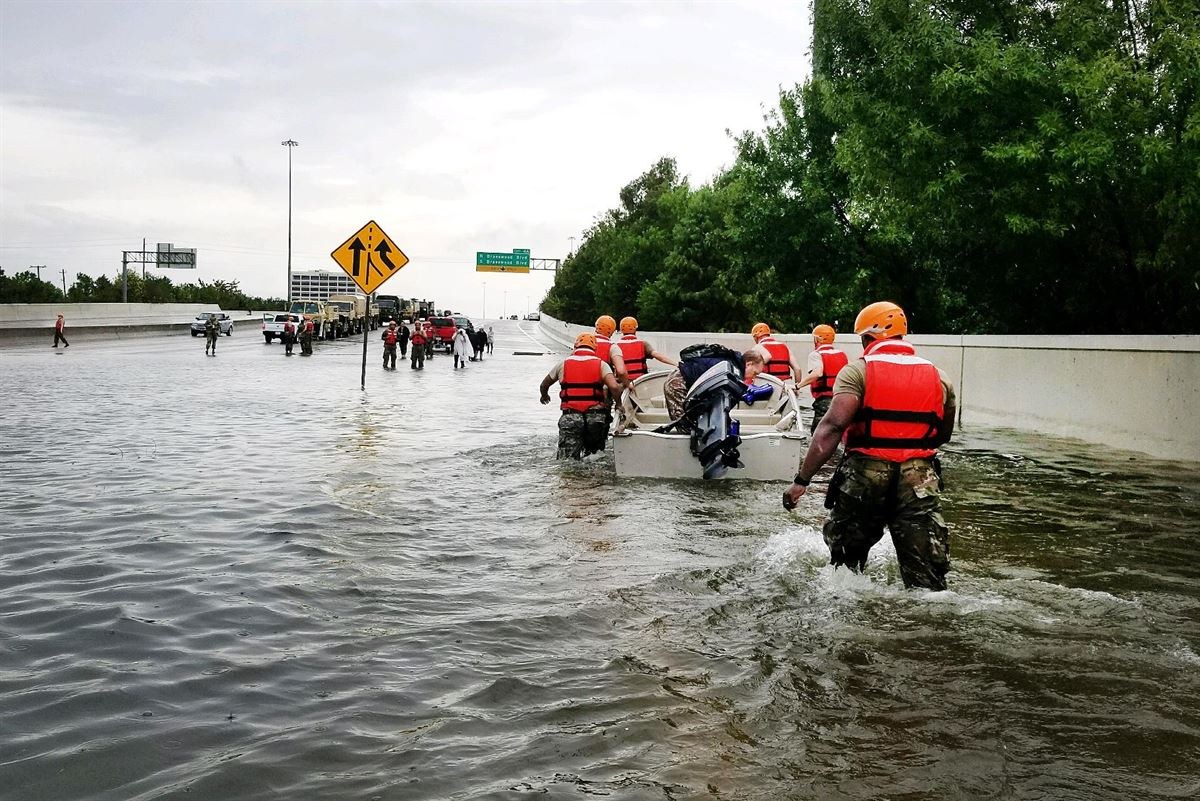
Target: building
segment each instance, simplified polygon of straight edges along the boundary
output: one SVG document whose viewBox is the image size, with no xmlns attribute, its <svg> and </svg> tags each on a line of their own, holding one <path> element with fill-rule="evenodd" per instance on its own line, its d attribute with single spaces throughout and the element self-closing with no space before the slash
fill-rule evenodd
<svg viewBox="0 0 1200 801">
<path fill-rule="evenodd" d="M 292 275 L 291 298 L 295 300 L 325 300 L 332 294 L 362 294 L 352 279 L 344 271 L 311 270 L 313 271 L 294 271 Z"/>
</svg>

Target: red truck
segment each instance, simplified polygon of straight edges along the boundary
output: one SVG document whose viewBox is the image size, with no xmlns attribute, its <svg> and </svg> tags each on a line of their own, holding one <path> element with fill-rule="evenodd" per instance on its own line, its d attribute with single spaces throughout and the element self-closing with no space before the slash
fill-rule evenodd
<svg viewBox="0 0 1200 801">
<path fill-rule="evenodd" d="M 428 317 L 428 321 L 432 328 L 431 340 L 433 347 L 444 347 L 446 351 L 450 352 L 457 327 L 455 320 L 451 317 L 440 316 Z"/>
</svg>

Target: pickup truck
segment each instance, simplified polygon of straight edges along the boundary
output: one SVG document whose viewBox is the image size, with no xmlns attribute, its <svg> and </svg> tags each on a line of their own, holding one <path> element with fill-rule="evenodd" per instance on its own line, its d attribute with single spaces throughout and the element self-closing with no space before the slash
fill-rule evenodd
<svg viewBox="0 0 1200 801">
<path fill-rule="evenodd" d="M 429 318 L 429 322 L 432 327 L 432 344 L 434 348 L 443 347 L 448 353 L 452 348 L 453 338 L 457 329 L 456 321 L 452 317 L 438 316 Z"/>
<path fill-rule="evenodd" d="M 196 317 L 190 325 L 190 332 L 192 337 L 196 337 L 206 333 L 206 325 L 209 318 L 214 316 L 217 320 L 219 325 L 219 333 L 227 336 L 231 336 L 233 332 L 233 321 L 227 313 L 221 313 L 203 312 Z"/>
<path fill-rule="evenodd" d="M 298 335 L 303 318 L 299 315 L 286 312 L 282 312 L 272 315 L 265 315 L 262 325 L 262 333 L 267 344 L 271 343 L 276 337 L 282 339 L 285 323 L 290 319 Z"/>
</svg>

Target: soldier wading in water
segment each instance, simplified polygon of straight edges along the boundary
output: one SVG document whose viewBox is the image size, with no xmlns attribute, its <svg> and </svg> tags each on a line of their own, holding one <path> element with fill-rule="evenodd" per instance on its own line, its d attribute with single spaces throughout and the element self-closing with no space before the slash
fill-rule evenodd
<svg viewBox="0 0 1200 801">
<path fill-rule="evenodd" d="M 206 351 L 206 355 L 210 355 L 215 356 L 215 352 L 217 341 L 220 331 L 220 325 L 215 315 L 210 315 L 207 319 L 205 325 Z"/>
<path fill-rule="evenodd" d="M 853 330 L 862 337 L 864 356 L 842 368 L 837 374 L 830 408 L 817 428 L 797 476 L 782 498 L 785 509 L 793 509 L 814 475 L 834 453 L 845 432 L 845 456 L 831 480 L 824 506 L 832 510 L 822 532 L 834 566 L 844 565 L 856 573 L 863 570 L 870 548 L 882 538 L 885 525 L 891 532 L 904 585 L 944 591 L 949 564 L 949 532 L 940 512 L 941 471 L 936 449 L 951 438 L 956 404 L 953 386 L 945 374 L 928 361 L 917 356 L 912 345 L 902 340 L 908 329 L 905 314 L 898 305 L 885 301 L 869 305 L 859 313 Z"/>
</svg>

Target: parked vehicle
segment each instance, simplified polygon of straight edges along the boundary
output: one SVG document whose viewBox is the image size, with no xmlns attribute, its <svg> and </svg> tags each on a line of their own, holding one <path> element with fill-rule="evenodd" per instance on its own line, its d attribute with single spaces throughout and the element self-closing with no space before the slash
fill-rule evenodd
<svg viewBox="0 0 1200 801">
<path fill-rule="evenodd" d="M 513 320 L 514 321 L 519 320 L 519 316 L 517 314 L 513 314 L 508 317 L 509 320 Z"/>
<path fill-rule="evenodd" d="M 342 337 L 360 333 L 367 327 L 366 302 L 366 296 L 358 294 L 334 294 L 329 296 L 328 303 L 336 309 L 338 317 L 335 327 L 335 336 Z"/>
<path fill-rule="evenodd" d="M 293 324 L 297 334 L 303 321 L 300 315 L 287 312 L 283 312 L 271 315 L 264 315 L 264 321 L 262 325 L 262 332 L 266 343 L 270 344 L 276 337 L 282 339 L 285 324 L 290 320 Z"/>
<path fill-rule="evenodd" d="M 456 314 L 452 316 L 456 325 L 465 329 L 470 333 L 475 330 L 473 323 L 466 315 Z"/>
<path fill-rule="evenodd" d="M 531 321 L 540 321 L 540 312 L 531 312 L 526 315 L 525 319 Z"/>
<path fill-rule="evenodd" d="M 332 340 L 335 336 L 335 328 L 338 317 L 337 309 L 324 301 L 304 300 L 296 300 L 291 303 L 290 312 L 301 315 L 305 320 L 312 320 L 314 327 L 314 338 L 320 340 Z"/>
<path fill-rule="evenodd" d="M 375 317 L 379 324 L 385 324 L 393 320 L 400 320 L 403 315 L 404 304 L 398 296 L 390 295 L 375 295 L 373 303 L 373 307 L 376 311 Z"/>
<path fill-rule="evenodd" d="M 429 318 L 429 323 L 432 327 L 432 338 L 434 348 L 443 347 L 447 352 L 451 351 L 453 338 L 457 329 L 457 324 L 453 318 L 444 316 L 436 316 Z"/>
<path fill-rule="evenodd" d="M 193 337 L 199 336 L 205 333 L 208 320 L 214 316 L 218 319 L 220 333 L 230 337 L 233 332 L 233 320 L 225 313 L 217 313 L 207 312 L 199 314 L 190 325 L 190 332 Z"/>
</svg>

